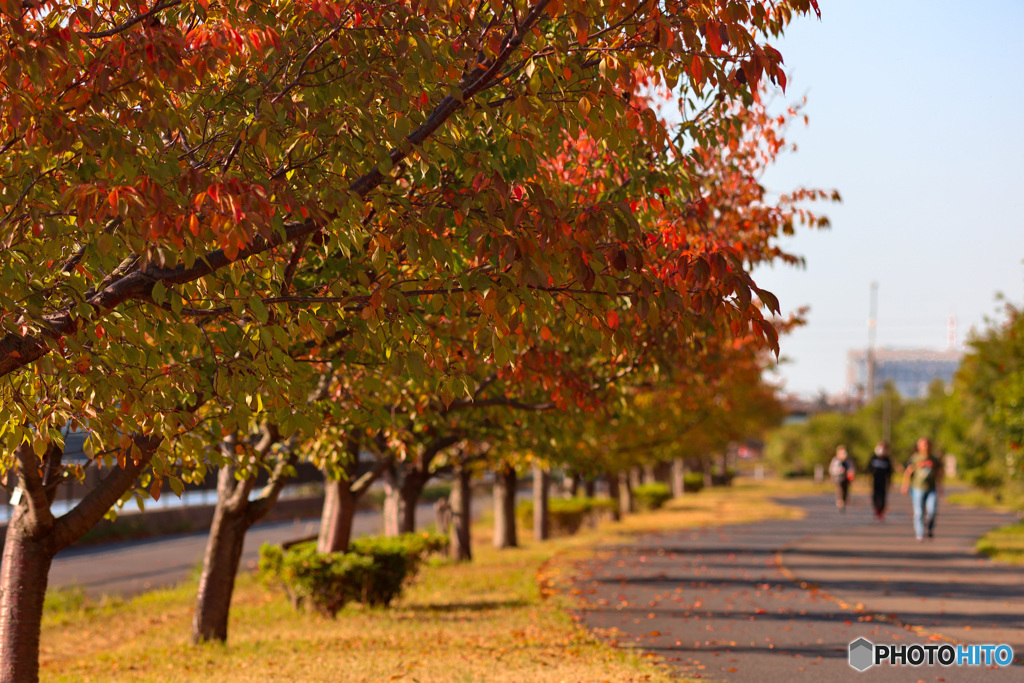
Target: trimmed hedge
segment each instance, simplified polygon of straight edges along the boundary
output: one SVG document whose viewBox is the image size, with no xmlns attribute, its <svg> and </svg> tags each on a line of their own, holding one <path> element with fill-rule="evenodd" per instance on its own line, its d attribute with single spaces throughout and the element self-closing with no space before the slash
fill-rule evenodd
<svg viewBox="0 0 1024 683">
<path fill-rule="evenodd" d="M 659 509 L 672 497 L 671 488 L 666 484 L 658 482 L 654 483 L 639 485 L 633 489 L 632 493 L 637 509 L 643 511 L 650 511 Z"/>
<path fill-rule="evenodd" d="M 315 541 L 297 544 L 286 550 L 277 545 L 264 544 L 260 549 L 259 572 L 261 581 L 268 585 L 283 585 L 294 607 L 305 606 L 321 614 L 333 616 L 349 602 L 360 602 L 369 606 L 389 605 L 401 592 L 404 586 L 418 571 L 426 556 L 446 550 L 449 542 L 447 536 L 435 533 L 407 534 L 395 538 L 367 537 L 353 540 L 348 553 L 317 553 Z"/>
<path fill-rule="evenodd" d="M 611 516 L 615 509 L 615 501 L 607 498 L 591 498 L 585 497 L 563 498 L 551 497 L 548 502 L 549 520 L 549 530 L 552 536 L 575 534 L 584 524 L 593 527 L 605 516 Z M 533 500 L 523 500 L 517 506 L 517 516 L 520 524 L 528 528 L 532 526 L 534 510 Z"/>
<path fill-rule="evenodd" d="M 704 488 L 704 474 L 697 472 L 693 472 L 684 474 L 683 482 L 684 486 L 684 492 L 692 493 L 696 493 L 700 491 Z"/>
<path fill-rule="evenodd" d="M 728 468 L 724 474 L 717 473 L 713 473 L 711 478 L 713 486 L 731 486 L 733 480 L 737 475 L 736 469 Z"/>
</svg>

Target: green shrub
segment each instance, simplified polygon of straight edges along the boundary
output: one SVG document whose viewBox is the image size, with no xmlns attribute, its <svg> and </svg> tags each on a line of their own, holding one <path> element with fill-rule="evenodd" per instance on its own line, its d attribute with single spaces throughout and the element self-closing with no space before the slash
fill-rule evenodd
<svg viewBox="0 0 1024 683">
<path fill-rule="evenodd" d="M 362 603 L 372 606 L 388 605 L 399 595 L 407 579 L 411 579 L 418 571 L 426 556 L 446 550 L 449 542 L 448 537 L 437 533 L 409 533 L 395 538 L 375 537 L 365 537 L 354 540 L 350 546 L 350 552 L 372 558 L 376 569 L 363 588 Z"/>
<path fill-rule="evenodd" d="M 641 485 L 634 488 L 632 493 L 637 509 L 643 511 L 650 511 L 659 509 L 666 502 L 672 498 L 672 494 L 670 488 L 667 484 L 657 482 L 648 484 Z"/>
<path fill-rule="evenodd" d="M 604 512 L 613 512 L 615 508 L 615 501 L 605 498 L 573 497 L 575 498 L 550 498 L 548 503 L 549 519 L 549 530 L 552 536 L 567 535 L 575 534 L 584 524 L 595 526 Z M 532 500 L 524 500 L 517 505 L 517 518 L 523 526 L 528 527 L 532 525 L 534 508 Z"/>
<path fill-rule="evenodd" d="M 278 546 L 264 544 L 261 548 L 259 565 L 260 577 L 264 583 L 283 585 L 294 607 L 298 608 L 304 605 L 321 614 L 333 616 L 349 602 L 361 600 L 364 587 L 371 579 L 376 570 L 373 558 L 351 553 L 339 553 L 323 554 L 317 553 L 315 541 L 294 545 L 285 552 Z"/>
<path fill-rule="evenodd" d="M 684 492 L 691 493 L 696 493 L 702 490 L 704 486 L 704 474 L 697 472 L 685 473 L 683 481 L 684 485 Z"/>
<path fill-rule="evenodd" d="M 349 602 L 358 601 L 370 606 L 389 605 L 401 592 L 406 582 L 414 576 L 427 555 L 444 551 L 448 545 L 448 537 L 435 533 L 404 534 L 398 538 L 366 537 L 354 540 L 348 553 L 318 554 L 315 542 L 298 543 L 287 550 L 267 544 L 261 547 L 259 567 L 261 581 L 269 585 L 283 585 L 295 607 L 306 605 L 315 611 L 332 616 Z"/>
</svg>

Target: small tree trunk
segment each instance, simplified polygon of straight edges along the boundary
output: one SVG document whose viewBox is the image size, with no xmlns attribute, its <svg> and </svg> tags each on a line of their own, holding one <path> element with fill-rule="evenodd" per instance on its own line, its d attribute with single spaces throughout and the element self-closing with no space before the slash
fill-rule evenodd
<svg viewBox="0 0 1024 683">
<path fill-rule="evenodd" d="M 589 477 L 584 480 L 584 493 L 586 497 L 590 498 L 594 498 L 596 493 L 596 481 L 594 477 Z"/>
<path fill-rule="evenodd" d="M 630 487 L 630 491 L 642 484 L 641 473 L 641 469 L 638 467 L 633 467 L 629 469 L 628 476 L 628 483 Z"/>
<path fill-rule="evenodd" d="M 416 515 L 418 502 L 431 475 L 415 471 L 407 472 L 400 490 L 402 501 L 399 534 L 406 533 L 412 533 L 416 531 Z"/>
<path fill-rule="evenodd" d="M 569 498 L 577 497 L 580 481 L 580 476 L 577 472 L 567 476 L 563 479 L 562 490 L 564 497 Z"/>
<path fill-rule="evenodd" d="M 612 517 L 615 522 L 621 520 L 621 509 L 622 503 L 621 499 L 620 476 L 618 473 L 608 473 L 606 477 L 608 484 L 608 490 L 609 496 L 615 503 L 612 513 Z"/>
<path fill-rule="evenodd" d="M 653 484 L 657 482 L 655 471 L 655 466 L 648 464 L 643 467 L 643 484 Z"/>
<path fill-rule="evenodd" d="M 683 458 L 676 458 L 672 461 L 671 480 L 672 492 L 674 497 L 682 497 L 685 492 L 685 470 Z"/>
<path fill-rule="evenodd" d="M 14 516 L 8 526 L 0 572 L 0 681 L 9 682 L 38 681 L 39 643 L 44 599 L 48 581 L 48 573 L 55 553 L 49 528 L 42 534 L 33 531 L 27 506 L 21 504 L 15 508 Z"/>
<path fill-rule="evenodd" d="M 494 489 L 495 513 L 494 547 L 499 548 L 517 547 L 517 540 L 515 516 L 515 501 L 516 479 L 515 469 L 510 466 L 506 465 L 496 473 L 496 481 Z"/>
<path fill-rule="evenodd" d="M 549 538 L 549 512 L 548 508 L 549 486 L 549 473 L 539 465 L 535 465 L 533 469 L 533 536 L 535 540 L 541 541 Z"/>
<path fill-rule="evenodd" d="M 318 553 L 347 552 L 352 536 L 352 528 L 359 500 L 390 464 L 390 459 L 380 457 L 372 469 L 357 479 L 361 443 L 356 437 L 350 434 L 346 440 L 347 459 L 340 479 L 334 482 L 325 474 L 325 499 L 318 539 Z"/>
<path fill-rule="evenodd" d="M 451 558 L 457 561 L 468 561 L 472 560 L 470 531 L 471 519 L 471 498 L 470 473 L 465 467 L 459 466 L 455 468 L 455 479 L 451 496 L 452 527 L 451 536 Z"/>
<path fill-rule="evenodd" d="M 249 497 L 255 485 L 255 477 L 238 481 L 235 466 L 223 466 L 218 475 L 218 499 L 205 553 L 202 573 L 200 579 L 191 637 L 193 644 L 209 641 L 226 641 L 227 637 L 231 601 L 247 531 L 271 510 L 288 479 L 287 473 L 297 460 L 297 455 L 293 453 L 278 462 L 267 483 L 257 499 L 250 501 Z M 280 439 L 275 427 L 268 426 L 256 449 L 262 459 Z M 237 438 L 233 436 L 224 441 L 222 449 L 226 457 L 233 459 Z"/>
<path fill-rule="evenodd" d="M 351 540 L 352 527 L 356 510 L 356 499 L 351 490 L 351 482 L 347 480 L 330 481 L 325 480 L 325 500 L 321 518 L 317 551 L 321 553 L 346 552 Z"/>
<path fill-rule="evenodd" d="M 633 511 L 631 474 L 636 471 L 635 468 L 629 472 L 619 472 L 619 507 L 620 519 L 632 513 Z"/>
<path fill-rule="evenodd" d="M 384 536 L 393 537 L 400 535 L 401 522 L 405 517 L 404 500 L 401 494 L 401 489 L 398 472 L 395 470 L 401 465 L 396 465 L 385 470 L 383 480 L 385 493 L 383 513 Z"/>
<path fill-rule="evenodd" d="M 208 641 L 226 642 L 231 599 L 246 533 L 251 523 L 247 518 L 248 494 L 255 483 L 254 479 L 239 481 L 235 479 L 235 467 L 227 466 L 221 469 L 218 478 L 218 499 L 205 553 L 193 622 L 192 639 L 193 644 Z"/>
</svg>

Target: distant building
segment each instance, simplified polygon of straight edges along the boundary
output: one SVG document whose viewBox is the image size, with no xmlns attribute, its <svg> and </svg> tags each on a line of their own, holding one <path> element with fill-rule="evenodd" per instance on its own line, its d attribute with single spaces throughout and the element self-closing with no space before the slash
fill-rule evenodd
<svg viewBox="0 0 1024 683">
<path fill-rule="evenodd" d="M 940 351 L 924 349 L 875 349 L 874 395 L 878 395 L 890 381 L 902 398 L 913 399 L 925 397 L 929 384 L 938 379 L 949 385 L 960 364 L 962 352 L 955 350 Z M 866 350 L 855 350 L 848 353 L 847 392 L 853 396 L 867 396 L 868 360 Z"/>
</svg>

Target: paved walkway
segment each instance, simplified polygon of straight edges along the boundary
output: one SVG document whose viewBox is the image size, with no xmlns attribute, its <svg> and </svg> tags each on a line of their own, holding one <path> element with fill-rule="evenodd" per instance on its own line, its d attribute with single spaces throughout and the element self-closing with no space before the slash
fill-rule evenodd
<svg viewBox="0 0 1024 683">
<path fill-rule="evenodd" d="M 896 494 L 888 521 L 876 523 L 863 496 L 842 516 L 826 495 L 784 501 L 807 510 L 807 518 L 647 535 L 583 565 L 576 584 L 586 602 L 580 616 L 585 625 L 599 633 L 659 654 L 689 677 L 739 682 L 864 681 L 932 681 L 995 682 L 1024 680 L 1024 666 L 1003 668 L 922 666 L 874 667 L 861 674 L 848 666 L 848 644 L 861 636 L 875 643 L 934 643 L 946 638 L 965 643 L 1011 643 L 1019 659 L 1024 652 L 1024 582 L 1021 569 L 998 566 L 973 554 L 974 540 L 988 529 L 1015 521 L 1015 516 L 941 505 L 935 540 L 918 545 L 913 536 L 907 499 Z"/>
</svg>

